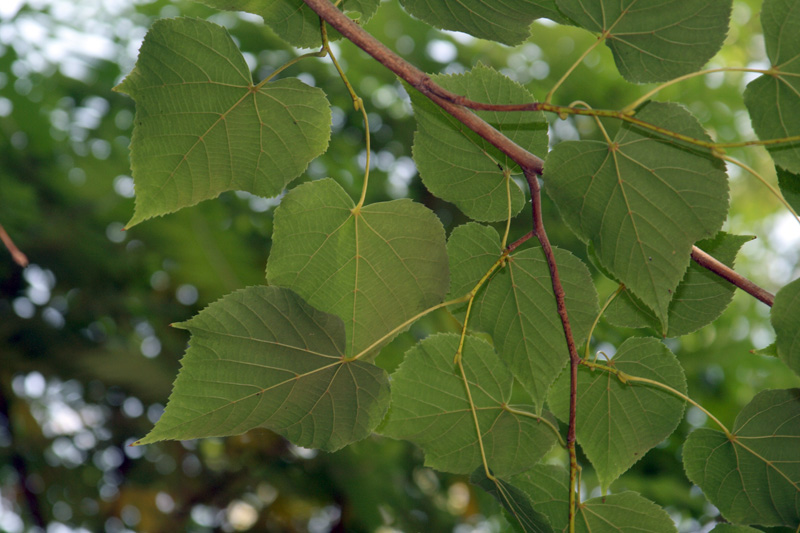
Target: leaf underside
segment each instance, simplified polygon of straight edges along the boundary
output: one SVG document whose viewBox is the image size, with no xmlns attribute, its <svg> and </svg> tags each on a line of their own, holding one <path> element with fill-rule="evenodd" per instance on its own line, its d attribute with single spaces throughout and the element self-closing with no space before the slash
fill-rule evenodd
<svg viewBox="0 0 800 533">
<path fill-rule="evenodd" d="M 225 190 L 242 190 L 266 197 L 278 195 L 287 183 L 302 173 L 310 161 L 326 150 L 330 134 L 331 112 L 324 93 L 291 77 L 255 87 L 245 60 L 226 30 L 220 26 L 197 19 L 179 18 L 156 20 L 144 41 L 135 68 L 116 89 L 133 97 L 137 103 L 131 147 L 131 166 L 136 189 L 136 209 L 128 228 L 154 216 L 163 215 L 217 196 Z"/>
<path fill-rule="evenodd" d="M 494 0 L 400 0 L 404 8 L 412 15 L 437 28 L 465 32 L 476 37 L 495 41 L 509 45 L 518 45 L 530 36 L 530 24 L 537 18 L 546 17 L 559 22 L 563 19 L 556 9 L 554 0 L 508 0 L 501 2 Z"/>
<path fill-rule="evenodd" d="M 785 138 L 800 135 L 800 123 L 797 119 L 800 114 L 800 33 L 796 30 L 800 23 L 800 0 L 765 0 L 762 7 L 761 17 L 767 53 L 771 66 L 771 74 L 764 74 L 748 84 L 744 94 L 744 100 L 750 114 L 753 127 L 759 138 L 764 140 Z M 800 173 L 800 139 L 791 143 L 785 143 L 766 147 L 777 165 L 794 174 Z"/>
<path fill-rule="evenodd" d="M 596 471 L 602 487 L 606 488 L 618 477 L 644 456 L 646 452 L 672 434 L 683 416 L 684 402 L 669 392 L 648 384 L 631 382 L 624 383 L 609 372 L 580 367 L 578 374 L 578 388 L 577 439 Z M 626 340 L 607 365 L 631 376 L 650 379 L 665 384 L 682 393 L 686 394 L 686 383 L 683 371 L 676 358 L 663 343 L 653 338 L 641 337 Z M 569 376 L 565 371 L 551 388 L 549 404 L 555 414 L 563 421 L 568 420 L 569 404 Z"/>
<path fill-rule="evenodd" d="M 734 440 L 729 440 L 722 432 L 703 428 L 696 430 L 689 435 L 683 447 L 683 460 L 687 475 L 691 481 L 698 485 L 727 520 L 740 525 L 783 526 L 797 528 L 800 523 L 800 389 L 770 390 L 759 392 L 736 418 L 733 429 Z"/>
<path fill-rule="evenodd" d="M 675 524 L 665 510 L 636 493 L 627 491 L 602 497 L 588 499 L 579 503 L 575 523 L 575 533 L 676 533 Z M 532 470 L 509 478 L 510 486 L 525 494 L 532 500 L 534 509 L 547 517 L 552 524 L 558 524 L 557 531 L 568 532 L 568 516 L 569 472 L 562 467 L 551 465 L 536 465 Z"/>
<path fill-rule="evenodd" d="M 393 438 L 412 441 L 425 451 L 425 464 L 440 471 L 467 474 L 483 463 L 472 412 L 462 377 L 453 362 L 460 336 L 453 334 L 437 334 L 427 338 L 407 353 L 402 364 L 392 376 L 392 404 L 381 433 Z M 477 414 L 488 465 L 497 475 L 509 475 L 532 467 L 556 442 L 555 435 L 548 426 L 534 418 L 509 411 L 506 407 L 510 401 L 513 378 L 487 341 L 467 336 L 462 360 Z M 518 408 L 531 413 L 530 406 Z"/>
<path fill-rule="evenodd" d="M 733 0 L 556 0 L 558 7 L 579 26 L 604 36 L 606 44 L 611 50 L 619 72 L 628 81 L 642 83 L 666 81 L 698 70 L 718 52 L 727 34 Z"/>
<path fill-rule="evenodd" d="M 301 0 L 198 0 L 217 9 L 237 11 L 244 11 L 262 16 L 265 22 L 275 33 L 279 37 L 292 46 L 303 48 L 317 48 L 321 46 L 321 33 L 319 16 Z M 380 4 L 380 0 L 342 0 L 339 4 L 339 8 L 348 14 L 357 15 L 359 23 L 364 24 L 374 15 Z M 340 33 L 328 25 L 327 30 L 329 41 L 340 39 Z"/>
<path fill-rule="evenodd" d="M 626 123 L 620 130 L 611 146 L 604 142 L 588 141 L 568 141 L 557 144 L 547 157 L 544 174 L 545 189 L 557 205 L 564 220 L 579 237 L 592 244 L 599 262 L 656 313 L 665 331 L 668 318 L 668 309 L 675 290 L 689 265 L 691 247 L 697 241 L 715 235 L 726 217 L 728 206 L 728 182 L 721 162 L 709 155 Z M 635 116 L 646 122 L 699 139 L 709 139 L 698 123 L 686 109 L 679 105 L 649 102 Z"/>
<path fill-rule="evenodd" d="M 524 533 L 552 533 L 554 530 L 547 516 L 535 509 L 530 496 L 511 484 L 502 479 L 497 477 L 493 480 L 488 478 L 483 467 L 478 467 L 470 477 L 470 482 L 478 486 L 491 495 L 500 503 L 510 520 L 515 530 Z"/>
<path fill-rule="evenodd" d="M 692 261 L 676 290 L 668 309 L 668 329 L 664 331 L 659 320 L 650 309 L 628 290 L 624 290 L 613 300 L 604 313 L 604 317 L 611 323 L 618 326 L 635 328 L 648 327 L 664 337 L 678 337 L 695 331 L 711 323 L 718 318 L 731 302 L 735 291 L 734 285 Z M 737 254 L 741 246 L 754 238 L 750 236 L 739 236 L 720 232 L 712 239 L 701 240 L 696 243 L 698 247 L 732 269 Z"/>
<path fill-rule="evenodd" d="M 339 318 L 314 309 L 288 289 L 260 286 L 236 291 L 209 306 L 191 319 L 175 326 L 191 331 L 192 337 L 164 414 L 150 433 L 135 444 L 146 444 L 166 439 L 179 440 L 240 434 L 256 427 L 263 427 L 279 433 L 297 445 L 332 451 L 368 436 L 381 420 L 389 404 L 389 386 L 387 374 L 376 366 L 359 361 L 344 361 L 343 356 L 345 341 L 344 326 Z"/>
<path fill-rule="evenodd" d="M 272 248 L 267 269 L 267 278 L 270 284 L 290 288 L 307 300 L 314 308 L 342 317 L 347 337 L 346 356 L 356 356 L 366 349 L 374 356 L 380 345 L 373 344 L 422 311 L 441 302 L 447 291 L 449 280 L 444 229 L 434 213 L 420 204 L 405 199 L 366 205 L 356 212 L 354 203 L 341 186 L 329 178 L 299 186 L 288 193 L 275 212 Z"/>
<path fill-rule="evenodd" d="M 413 156 L 424 185 L 435 195 L 454 204 L 470 218 L 487 222 L 504 220 L 520 212 L 526 198 L 517 184 L 504 176 L 504 169 L 519 175 L 519 167 L 512 160 L 417 91 L 409 91 L 417 124 L 413 147 Z M 474 100 L 494 104 L 530 103 L 535 99 L 524 87 L 489 67 L 479 64 L 468 73 L 454 75 L 432 75 L 431 79 L 447 90 Z M 514 142 L 532 153 L 545 156 L 548 144 L 547 125 L 543 113 L 513 113 L 486 111 L 477 111 L 478 115 Z"/>
<path fill-rule="evenodd" d="M 782 288 L 776 295 L 770 314 L 771 322 L 776 334 L 776 345 L 778 357 L 791 369 L 800 376 L 800 328 L 798 328 L 798 317 L 800 317 L 800 280 L 795 280 Z"/>
<path fill-rule="evenodd" d="M 557 308 L 548 266 L 542 250 L 539 246 L 516 251 L 510 255 L 505 266 L 498 271 L 478 294 L 474 302 L 469 327 L 486 332 L 491 335 L 502 360 L 506 363 L 514 376 L 531 395 L 538 409 L 542 408 L 549 388 L 567 362 L 569 354 Z M 457 297 L 468 293 L 501 255 L 500 235 L 493 228 L 472 223 L 455 228 L 447 244 L 452 276 L 451 295 Z M 577 258 L 567 251 L 553 248 L 566 298 L 566 303 L 574 340 L 578 345 L 585 339 L 598 312 L 597 295 L 587 267 Z"/>
</svg>

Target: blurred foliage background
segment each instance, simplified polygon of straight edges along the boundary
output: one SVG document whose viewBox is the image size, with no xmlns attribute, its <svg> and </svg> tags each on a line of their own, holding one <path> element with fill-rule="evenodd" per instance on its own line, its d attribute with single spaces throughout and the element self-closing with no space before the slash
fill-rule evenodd
<svg viewBox="0 0 800 533">
<path fill-rule="evenodd" d="M 0 5 L 0 222 L 32 262 L 23 270 L 0 248 L 0 531 L 94 532 L 255 531 L 285 532 L 368 531 L 499 531 L 508 527 L 494 503 L 459 476 L 443 475 L 423 467 L 421 453 L 411 445 L 376 436 L 331 455 L 295 447 L 268 431 L 256 431 L 237 437 L 130 447 L 160 417 L 187 341 L 187 333 L 168 328 L 232 290 L 263 282 L 275 200 L 235 192 L 123 233 L 122 226 L 132 215 L 134 194 L 127 153 L 134 113 L 133 102 L 111 90 L 132 67 L 143 36 L 154 19 L 182 15 L 206 18 L 230 29 L 258 80 L 299 52 L 286 47 L 253 15 L 216 12 L 191 2 L 158 0 L 1 0 Z M 528 43 L 512 49 L 451 32 L 438 32 L 409 17 L 391 0 L 365 27 L 426 72 L 459 73 L 481 61 L 502 71 L 541 97 L 595 38 L 582 30 L 537 21 Z M 718 322 L 686 337 L 666 340 L 686 369 L 691 395 L 728 424 L 758 390 L 799 385 L 778 360 L 749 353 L 772 342 L 767 308 L 741 292 Z M 409 195 L 436 211 L 448 231 L 466 220 L 454 207 L 429 195 L 417 178 L 410 151 L 414 125 L 405 91 L 393 76 L 347 42 L 334 47 L 369 112 L 374 154 L 368 202 Z M 800 232 L 792 219 L 756 180 L 729 166 L 734 196 L 726 231 L 757 236 L 740 253 L 738 269 L 772 292 L 798 275 Z M 613 491 L 632 489 L 666 507 L 682 532 L 709 530 L 719 514 L 684 477 L 679 448 L 688 432 L 706 422 L 703 412 L 690 407 L 680 428 L 612 486 Z M 333 176 L 357 198 L 366 157 L 362 123 L 329 60 L 309 59 L 283 73 L 324 88 L 334 108 L 331 148 L 298 181 Z M 685 103 L 720 141 L 753 137 L 740 95 L 749 76 L 727 72 L 696 78 L 662 91 L 657 98 Z M 608 50 L 593 50 L 555 97 L 558 104 L 581 100 L 600 108 L 621 108 L 647 89 L 624 82 L 617 74 Z M 756 0 L 736 0 L 728 43 L 710 66 L 766 66 Z M 444 312 L 429 316 L 386 348 L 376 362 L 392 371 L 410 346 L 433 330 L 454 330 L 457 324 Z M 599 137 L 593 119 L 551 117 L 551 141 Z M 552 242 L 585 257 L 584 248 L 559 221 L 557 211 L 546 201 L 546 221 Z M 601 322 L 593 342 L 609 356 L 623 339 L 643 332 L 613 328 Z M 770 162 L 761 148 L 730 153 L 775 180 Z M 514 222 L 512 239 L 528 232 L 529 218 L 525 213 Z M 583 476 L 583 495 L 599 495 L 588 467 Z M 615 289 L 597 274 L 601 300 Z"/>
</svg>

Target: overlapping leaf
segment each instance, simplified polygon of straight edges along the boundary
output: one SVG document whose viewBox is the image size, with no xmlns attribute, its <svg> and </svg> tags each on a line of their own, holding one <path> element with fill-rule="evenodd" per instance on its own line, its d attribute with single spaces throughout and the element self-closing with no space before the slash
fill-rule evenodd
<svg viewBox="0 0 800 533">
<path fill-rule="evenodd" d="M 262 16 L 266 24 L 282 39 L 293 46 L 303 48 L 312 48 L 321 46 L 321 33 L 319 16 L 301 0 L 199 0 L 213 8 L 237 11 L 244 11 Z M 366 23 L 378 9 L 381 0 L 343 0 L 337 4 L 340 9 L 360 23 Z M 329 40 L 336 40 L 340 35 L 335 29 L 328 27 Z"/>
<path fill-rule="evenodd" d="M 192 332 L 190 344 L 164 414 L 150 433 L 136 444 L 145 444 L 167 439 L 179 440 L 240 434 L 256 427 L 266 427 L 284 436 L 297 445 L 332 451 L 366 437 L 381 420 L 389 404 L 389 379 L 384 371 L 368 363 L 344 360 L 345 334 L 343 322 L 335 316 L 315 310 L 294 293 L 286 289 L 261 286 L 237 291 L 212 304 L 190 320 L 176 325 Z"/>
<path fill-rule="evenodd" d="M 726 519 L 737 524 L 771 526 L 781 525 L 796 528 L 800 525 L 800 389 L 762 391 L 740 412 L 735 421 L 731 439 L 721 432 L 704 428 L 698 429 L 690 434 L 683 448 L 683 461 L 689 479 L 698 485 Z"/>
<path fill-rule="evenodd" d="M 136 188 L 136 210 L 129 227 L 151 217 L 163 215 L 217 196 L 227 190 L 245 190 L 257 195 L 274 196 L 303 171 L 311 160 L 325 151 L 330 135 L 331 114 L 324 92 L 291 78 L 254 86 L 247 64 L 226 30 L 218 25 L 195 19 L 180 18 L 156 21 L 145 39 L 135 68 L 116 89 L 135 98 L 137 107 L 131 146 L 131 165 Z"/>
<path fill-rule="evenodd" d="M 413 148 L 413 156 L 424 184 L 435 195 L 458 206 L 468 217 L 483 221 L 500 221 L 509 217 L 509 193 L 511 198 L 511 215 L 517 214 L 523 207 L 524 195 L 521 189 L 503 173 L 505 169 L 520 174 L 518 166 L 508 157 L 416 91 L 411 91 L 411 97 L 417 124 Z M 446 89 L 474 100 L 494 104 L 530 103 L 535 99 L 525 88 L 491 68 L 479 64 L 466 74 L 430 76 L 434 81 Z M 481 111 L 476 113 L 513 141 L 532 153 L 542 156 L 547 152 L 547 123 L 542 113 L 516 113 Z"/>
<path fill-rule="evenodd" d="M 744 94 L 744 100 L 750 114 L 754 130 L 759 138 L 766 140 L 796 136 L 800 136 L 800 123 L 797 119 L 800 114 L 800 32 L 796 31 L 800 23 L 800 0 L 764 0 L 762 7 L 761 17 L 768 58 L 771 64 L 770 72 L 749 83 Z M 795 174 L 800 173 L 800 139 L 796 141 L 767 147 L 777 165 Z"/>
<path fill-rule="evenodd" d="M 612 373 L 581 367 L 578 374 L 577 439 L 596 471 L 602 486 L 606 487 L 641 458 L 646 452 L 669 436 L 683 417 L 684 401 L 663 389 L 646 383 L 623 382 Z M 631 376 L 657 381 L 685 394 L 686 383 L 683 371 L 676 358 L 667 347 L 656 339 L 643 337 L 627 339 L 607 365 Z M 551 388 L 549 404 L 559 419 L 567 420 L 569 409 L 569 376 L 565 371 Z"/>
<path fill-rule="evenodd" d="M 470 473 L 482 463 L 477 433 L 464 382 L 453 361 L 459 342 L 459 336 L 454 334 L 438 334 L 427 338 L 407 353 L 402 364 L 392 376 L 392 405 L 381 432 L 392 438 L 408 440 L 420 446 L 425 453 L 425 464 L 438 470 L 456 473 Z M 513 382 L 512 376 L 487 342 L 474 337 L 466 337 L 463 355 L 463 365 L 476 411 L 488 466 L 498 475 L 509 475 L 532 467 L 555 443 L 556 439 L 551 427 L 532 416 L 523 415 L 508 408 Z M 531 407 L 519 407 L 519 411 L 533 412 Z"/>
<path fill-rule="evenodd" d="M 470 482 L 480 487 L 494 497 L 502 506 L 515 530 L 525 533 L 552 533 L 554 530 L 547 516 L 536 510 L 530 497 L 518 488 L 502 479 L 497 477 L 493 480 L 488 478 L 483 467 L 478 467 L 470 477 Z"/>
<path fill-rule="evenodd" d="M 629 291 L 625 290 L 609 305 L 604 314 L 605 318 L 613 324 L 625 327 L 650 327 L 664 337 L 676 337 L 690 333 L 709 324 L 718 318 L 731 302 L 735 289 L 734 285 L 695 263 L 691 262 L 684 277 L 676 289 L 668 310 L 668 327 L 666 331 L 662 329 L 660 322 L 653 312 Z M 741 246 L 754 238 L 749 236 L 738 236 L 721 232 L 711 239 L 699 241 L 696 245 L 729 267 L 733 267 L 736 256 Z"/>
<path fill-rule="evenodd" d="M 636 493 L 628 491 L 596 498 L 592 498 L 579 503 L 575 523 L 575 531 L 589 533 L 673 533 L 677 531 L 671 518 L 663 509 Z M 537 465 L 531 470 L 513 477 L 509 480 L 512 486 L 526 494 L 532 499 L 534 509 L 547 516 L 556 531 L 568 531 L 568 517 L 569 473 L 562 467 L 550 465 Z"/>
<path fill-rule="evenodd" d="M 783 287 L 776 295 L 771 311 L 771 321 L 776 334 L 776 345 L 778 355 L 796 374 L 800 375 L 800 278 Z"/>
<path fill-rule="evenodd" d="M 541 247 L 518 250 L 510 255 L 506 264 L 479 293 L 475 300 L 469 326 L 491 334 L 500 355 L 515 376 L 531 395 L 540 410 L 543 405 L 549 388 L 568 360 L 569 354 L 557 309 L 548 266 Z M 452 274 L 451 296 L 458 297 L 469 292 L 501 255 L 500 237 L 494 229 L 473 222 L 454 229 L 448 242 L 448 253 Z M 567 251 L 553 249 L 566 296 L 568 313 L 575 342 L 579 345 L 586 336 L 598 312 L 597 295 L 588 270 L 582 262 Z"/>
<path fill-rule="evenodd" d="M 796 213 L 800 213 L 800 173 L 793 173 L 776 166 L 779 187 L 783 197 Z"/>
<path fill-rule="evenodd" d="M 613 144 L 591 141 L 561 142 L 549 153 L 545 167 L 545 188 L 556 203 L 565 221 L 581 238 L 593 244 L 599 262 L 655 312 L 665 330 L 670 301 L 689 264 L 691 247 L 696 241 L 715 235 L 725 218 L 728 205 L 728 186 L 724 169 L 719 161 L 708 154 L 654 135 L 635 126 L 624 125 L 618 133 Z M 702 139 L 709 139 L 694 117 L 680 105 L 650 102 L 637 113 L 638 118 L 669 130 Z"/>
<path fill-rule="evenodd" d="M 699 70 L 720 48 L 727 34 L 733 0 L 556 0 L 557 6 L 578 25 L 590 31 L 600 33 L 613 54 L 619 72 L 629 81 L 641 83 L 664 81 Z"/>
<path fill-rule="evenodd" d="M 563 20 L 555 5 L 555 0 L 515 0 L 500 2 L 491 0 L 401 0 L 401 4 L 410 14 L 439 29 L 462 31 L 479 38 L 487 39 L 510 45 L 520 44 L 530 36 L 530 24 L 537 18 L 546 17 L 558 21 Z"/>
<path fill-rule="evenodd" d="M 349 358 L 369 348 L 373 355 L 378 347 L 373 345 L 395 328 L 422 311 L 442 301 L 449 281 L 444 230 L 440 221 L 432 211 L 407 199 L 368 205 L 356 211 L 353 201 L 334 180 L 325 179 L 299 186 L 288 193 L 275 212 L 273 242 L 266 275 L 271 284 L 291 288 L 316 308 L 340 317 L 344 320 L 347 337 L 346 353 Z"/>
</svg>

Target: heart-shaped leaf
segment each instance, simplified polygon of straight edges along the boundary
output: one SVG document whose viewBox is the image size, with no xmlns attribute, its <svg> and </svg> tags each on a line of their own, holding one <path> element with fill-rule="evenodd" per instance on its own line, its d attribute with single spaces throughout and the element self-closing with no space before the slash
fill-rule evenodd
<svg viewBox="0 0 800 533">
<path fill-rule="evenodd" d="M 167 439 L 179 440 L 240 434 L 256 427 L 266 427 L 284 436 L 297 445 L 332 451 L 368 436 L 383 417 L 389 402 L 389 386 L 387 374 L 375 365 L 344 359 L 345 334 L 342 320 L 314 309 L 288 289 L 261 286 L 244 289 L 230 294 L 212 304 L 188 321 L 174 325 L 192 332 L 190 344 L 164 414 L 150 433 L 136 444 L 145 444 Z"/>
<path fill-rule="evenodd" d="M 293 78 L 255 85 L 243 56 L 223 27 L 202 20 L 179 18 L 157 20 L 145 38 L 135 68 L 116 89 L 133 97 L 137 105 L 131 148 L 131 165 L 136 191 L 136 209 L 128 227 L 155 216 L 163 215 L 217 196 L 225 190 L 242 190 L 268 197 L 278 195 L 287 183 L 302 173 L 310 161 L 326 150 L 330 135 L 331 113 L 324 93 Z"/>
<path fill-rule="evenodd" d="M 744 94 L 744 100 L 750 114 L 754 130 L 759 138 L 766 140 L 800 136 L 800 121 L 796 120 L 800 113 L 800 33 L 796 30 L 800 22 L 800 0 L 765 0 L 762 5 L 761 19 L 768 58 L 771 64 L 770 72 L 749 83 Z M 767 146 L 767 148 L 777 165 L 792 173 L 800 174 L 800 139 L 793 142 Z"/>
<path fill-rule="evenodd" d="M 718 52 L 727 34 L 733 0 L 556 0 L 558 7 L 578 25 L 590 31 L 599 33 L 613 53 L 618 70 L 628 81 L 640 83 L 666 81 L 679 76 L 697 71 Z"/>
<path fill-rule="evenodd" d="M 389 437 L 408 440 L 420 446 L 425 453 L 425 464 L 438 470 L 456 473 L 470 473 L 482 463 L 475 422 L 463 379 L 453 362 L 461 337 L 453 334 L 437 334 L 427 338 L 407 353 L 402 364 L 392 376 L 392 405 L 381 432 Z M 532 407 L 513 408 L 509 405 L 513 383 L 513 378 L 487 341 L 468 336 L 465 340 L 462 360 L 481 431 L 482 441 L 489 468 L 499 475 L 507 475 L 531 468 L 556 442 L 553 426 L 540 421 L 538 417 L 530 415 Z"/>
<path fill-rule="evenodd" d="M 702 489 L 706 496 L 720 511 L 725 518 L 738 525 L 785 526 L 795 529 L 800 525 L 800 389 L 770 390 L 759 392 L 736 418 L 730 440 L 723 432 L 704 428 L 698 429 L 690 434 L 683 447 L 683 459 L 687 476 Z"/>
<path fill-rule="evenodd" d="M 266 270 L 269 283 L 293 289 L 316 308 L 340 317 L 344 320 L 347 337 L 346 355 L 350 358 L 368 349 L 373 356 L 381 345 L 373 345 L 410 318 L 443 300 L 449 281 L 444 229 L 435 214 L 424 206 L 406 199 L 363 206 L 358 211 L 346 192 L 333 180 L 326 179 L 299 186 L 288 193 L 275 212 L 272 250 Z"/>
<path fill-rule="evenodd" d="M 517 214 L 524 206 L 524 193 L 509 175 L 522 173 L 517 164 L 487 141 L 468 129 L 441 108 L 416 91 L 410 91 L 418 130 L 414 138 L 413 155 L 423 182 L 434 195 L 453 203 L 469 217 L 481 221 L 500 221 Z M 494 104 L 529 103 L 535 99 L 524 87 L 489 67 L 479 64 L 469 72 L 456 75 L 432 75 L 432 80 L 448 90 L 474 100 Z M 547 123 L 542 113 L 514 113 L 487 111 L 477 111 L 478 115 L 514 142 L 531 152 L 542 156 L 548 151 Z"/>
<path fill-rule="evenodd" d="M 581 367 L 578 373 L 577 440 L 595 468 L 602 486 L 606 488 L 620 475 L 641 459 L 646 452 L 661 442 L 673 432 L 683 416 L 684 401 L 663 389 L 647 383 L 629 381 L 624 383 L 612 373 Z M 657 381 L 685 394 L 686 383 L 683 371 L 676 358 L 664 344 L 653 338 L 640 337 L 626 340 L 607 365 L 628 375 Z M 567 421 L 569 409 L 569 376 L 565 371 L 555 382 L 549 395 L 549 405 L 561 420 Z"/>
<path fill-rule="evenodd" d="M 599 262 L 656 313 L 665 331 L 667 326 L 669 306 L 675 290 L 689 265 L 691 247 L 696 241 L 715 236 L 726 216 L 728 205 L 728 185 L 722 162 L 707 153 L 656 135 L 652 132 L 627 124 L 621 128 L 612 144 L 593 141 L 569 141 L 558 144 L 548 155 L 545 166 L 545 189 L 557 204 L 564 219 L 578 236 L 593 245 Z M 666 129 L 700 139 L 708 139 L 696 119 L 680 105 L 649 102 L 637 114 L 638 118 Z"/>
</svg>

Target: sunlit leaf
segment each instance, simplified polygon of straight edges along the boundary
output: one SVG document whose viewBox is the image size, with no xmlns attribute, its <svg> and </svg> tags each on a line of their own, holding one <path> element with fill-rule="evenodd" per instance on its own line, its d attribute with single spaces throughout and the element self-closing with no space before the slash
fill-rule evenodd
<svg viewBox="0 0 800 533">
<path fill-rule="evenodd" d="M 509 193 L 511 198 L 511 216 L 516 214 L 523 208 L 524 194 L 514 181 L 505 178 L 504 169 L 519 175 L 519 167 L 510 158 L 416 91 L 410 91 L 417 125 L 413 148 L 413 156 L 424 184 L 435 195 L 454 204 L 472 219 L 483 221 L 500 221 L 509 217 Z M 530 103 L 535 98 L 521 85 L 488 67 L 479 64 L 466 74 L 430 76 L 434 81 L 446 89 L 474 100 L 495 104 Z M 542 113 L 516 113 L 481 111 L 477 114 L 513 141 L 532 153 L 542 156 L 548 151 L 547 123 Z"/>
<path fill-rule="evenodd" d="M 510 522 L 515 531 L 526 533 L 550 533 L 555 531 L 547 517 L 535 509 L 529 496 L 516 487 L 500 478 L 491 479 L 487 477 L 483 467 L 478 467 L 470 477 L 470 482 L 480 487 L 494 497 L 502 506 L 506 512 Z"/>
<path fill-rule="evenodd" d="M 602 35 L 612 52 L 619 72 L 629 81 L 641 83 L 664 81 L 699 70 L 720 49 L 727 34 L 733 0 L 555 0 L 558 7 L 579 26 Z"/>
<path fill-rule="evenodd" d="M 800 23 L 800 0 L 765 0 L 762 5 L 761 18 L 768 59 L 771 65 L 770 72 L 749 83 L 744 94 L 744 100 L 750 114 L 754 130 L 760 139 L 777 139 L 800 135 L 800 123 L 797 119 L 800 114 L 800 32 L 796 31 Z M 767 148 L 776 164 L 792 173 L 800 173 L 800 139 L 791 143 L 769 146 Z"/>
<path fill-rule="evenodd" d="M 555 0 L 514 0 L 499 2 L 492 0 L 400 0 L 403 7 L 412 15 L 437 28 L 464 32 L 480 38 L 487 39 L 510 45 L 518 44 L 529 38 L 531 24 L 536 18 L 545 17 L 558 21 L 563 20 L 555 6 Z"/>
<path fill-rule="evenodd" d="M 578 374 L 577 440 L 594 467 L 602 486 L 606 487 L 641 458 L 646 452 L 669 436 L 683 417 L 684 401 L 661 388 L 650 384 L 630 381 L 624 382 L 610 372 L 580 367 Z M 681 393 L 686 394 L 686 383 L 683 371 L 677 359 L 663 343 L 653 338 L 640 337 L 626 340 L 607 365 L 628 375 L 653 380 L 671 387 Z M 568 420 L 569 404 L 569 376 L 565 371 L 552 386 L 548 402 L 555 414 L 563 421 Z"/>
<path fill-rule="evenodd" d="M 780 359 L 797 374 L 800 375 L 800 278 L 784 286 L 776 295 L 771 311 L 771 321 L 776 333 L 776 341 L 777 353 Z"/>
<path fill-rule="evenodd" d="M 373 344 L 406 321 L 426 309 L 441 302 L 447 291 L 449 279 L 444 229 L 434 213 L 422 205 L 406 199 L 367 205 L 356 211 L 354 202 L 334 180 L 326 179 L 299 186 L 288 193 L 275 211 L 273 241 L 267 272 L 269 283 L 291 288 L 316 308 L 343 318 L 347 338 L 346 355 L 353 356 L 367 349 L 374 353 Z"/>
<path fill-rule="evenodd" d="M 301 0 L 198 0 L 214 8 L 236 11 L 244 11 L 262 16 L 266 24 L 282 39 L 293 46 L 301 48 L 317 48 L 321 46 L 321 33 L 319 16 Z M 366 23 L 377 10 L 380 4 L 380 0 L 343 0 L 337 4 L 339 8 L 356 19 L 360 23 Z M 329 25 L 327 29 L 329 40 L 335 40 L 342 36 Z"/>
<path fill-rule="evenodd" d="M 673 533 L 677 531 L 673 521 L 663 509 L 636 493 L 628 491 L 585 500 L 578 505 L 575 527 L 576 533 Z M 529 496 L 533 502 L 533 508 L 546 516 L 557 531 L 568 532 L 568 516 L 569 474 L 567 470 L 559 466 L 547 465 L 538 465 L 529 471 L 510 478 L 511 485 Z"/>
<path fill-rule="evenodd" d="M 668 329 L 663 331 L 660 322 L 652 311 L 629 291 L 625 289 L 606 309 L 604 316 L 612 324 L 625 327 L 650 327 L 657 333 L 666 337 L 676 337 L 690 333 L 711 323 L 718 318 L 731 302 L 736 287 L 731 283 L 692 261 L 676 290 L 668 310 Z M 739 236 L 720 232 L 712 239 L 701 240 L 696 243 L 698 247 L 729 267 L 733 267 L 736 255 L 743 244 L 754 238 L 750 236 Z"/>
<path fill-rule="evenodd" d="M 729 440 L 723 432 L 702 428 L 690 433 L 683 448 L 683 461 L 689 479 L 698 485 L 726 519 L 737 524 L 771 526 L 781 525 L 796 528 L 800 525 L 800 389 L 762 391 L 738 414 L 732 430 L 733 438 Z"/>
<path fill-rule="evenodd" d="M 331 113 L 324 93 L 293 78 L 255 85 L 245 60 L 224 28 L 202 20 L 179 18 L 156 21 L 144 40 L 135 68 L 116 89 L 135 98 L 137 108 L 131 145 L 131 164 L 136 190 L 136 210 L 129 227 L 149 218 L 166 214 L 217 196 L 225 190 L 242 190 L 268 197 L 277 195 L 289 181 L 301 174 L 311 160 L 326 150 L 330 135 Z"/>
<path fill-rule="evenodd" d="M 469 326 L 490 333 L 502 359 L 541 409 L 550 386 L 568 360 L 569 354 L 562 325 L 558 314 L 548 266 L 541 246 L 514 251 L 504 265 L 478 294 L 474 302 Z M 500 238 L 495 229 L 470 222 L 453 230 L 448 243 L 448 251 L 453 279 L 452 296 L 459 296 L 471 290 L 501 254 Z M 598 312 L 597 296 L 587 267 L 578 259 L 567 251 L 555 248 L 554 252 L 561 281 L 565 291 L 573 337 L 577 345 L 584 340 Z"/>
<path fill-rule="evenodd" d="M 620 129 L 611 147 L 606 142 L 586 141 L 569 141 L 558 144 L 549 154 L 545 166 L 545 189 L 557 204 L 565 221 L 580 238 L 592 243 L 599 262 L 656 313 L 665 330 L 668 318 L 668 309 L 674 293 L 689 264 L 691 247 L 696 241 L 715 235 L 726 217 L 728 205 L 728 186 L 724 169 L 719 160 L 706 153 L 655 135 L 638 127 L 627 124 Z M 636 116 L 645 121 L 695 138 L 709 139 L 695 118 L 680 105 L 650 102 L 640 109 Z"/>
<path fill-rule="evenodd" d="M 174 325 L 191 332 L 192 337 L 164 414 L 150 433 L 136 444 L 146 444 L 166 439 L 179 440 L 240 434 L 256 427 L 270 428 L 298 445 L 332 451 L 366 437 L 381 420 L 389 404 L 389 379 L 384 371 L 368 363 L 344 360 L 345 333 L 342 321 L 338 317 L 315 310 L 288 289 L 261 286 L 237 291 L 212 304 L 188 321 Z"/>
<path fill-rule="evenodd" d="M 454 334 L 438 334 L 427 338 L 407 353 L 402 364 L 392 376 L 392 404 L 381 433 L 393 438 L 408 440 L 420 446 L 425 453 L 425 464 L 438 470 L 456 473 L 470 473 L 482 463 L 476 428 L 463 379 L 453 360 L 459 344 L 459 336 Z M 509 407 L 513 382 L 512 376 L 487 342 L 474 337 L 466 337 L 462 360 L 481 431 L 482 441 L 490 469 L 498 475 L 512 474 L 532 467 L 557 442 L 552 427 L 534 417 L 517 411 L 534 412 L 531 406 Z"/>
</svg>

